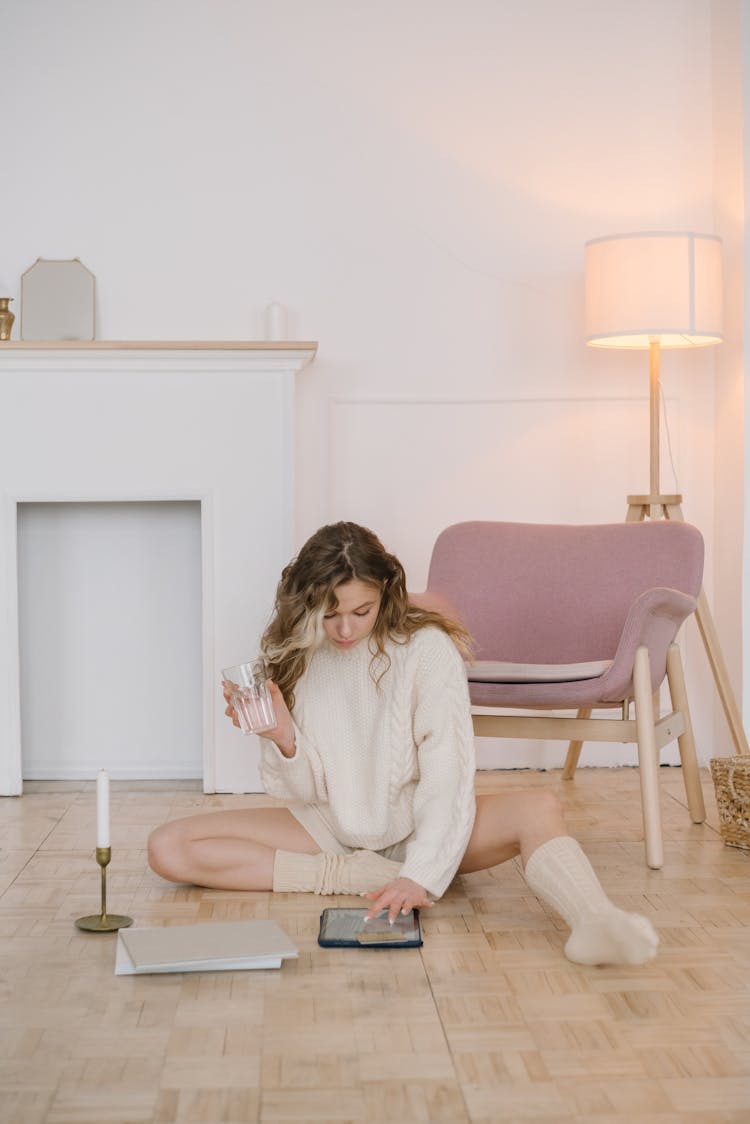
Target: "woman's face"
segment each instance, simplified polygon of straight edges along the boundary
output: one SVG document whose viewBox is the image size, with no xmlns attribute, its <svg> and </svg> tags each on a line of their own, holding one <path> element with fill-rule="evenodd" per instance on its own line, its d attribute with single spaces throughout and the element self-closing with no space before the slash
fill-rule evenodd
<svg viewBox="0 0 750 1124">
<path fill-rule="evenodd" d="M 345 650 L 353 647 L 370 634 L 376 622 L 381 600 L 381 592 L 379 587 L 355 579 L 338 585 L 334 591 L 337 601 L 337 606 L 323 617 L 323 627 L 327 638 L 337 648 Z"/>
</svg>

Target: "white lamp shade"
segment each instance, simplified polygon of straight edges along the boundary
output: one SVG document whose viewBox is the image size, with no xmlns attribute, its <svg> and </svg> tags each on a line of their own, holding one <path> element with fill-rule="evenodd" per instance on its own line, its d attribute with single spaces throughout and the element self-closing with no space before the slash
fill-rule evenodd
<svg viewBox="0 0 750 1124">
<path fill-rule="evenodd" d="M 711 345 L 722 342 L 722 243 L 717 236 L 687 232 L 622 234 L 592 240 L 585 245 L 585 285 L 586 341 L 590 346 L 620 348 L 648 348 L 651 341 L 657 340 L 665 348 Z"/>
</svg>

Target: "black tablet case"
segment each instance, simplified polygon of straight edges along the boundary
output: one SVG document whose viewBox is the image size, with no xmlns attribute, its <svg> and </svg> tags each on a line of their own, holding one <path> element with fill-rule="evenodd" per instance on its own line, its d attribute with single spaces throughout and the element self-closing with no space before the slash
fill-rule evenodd
<svg viewBox="0 0 750 1124">
<path fill-rule="evenodd" d="M 395 949 L 421 947 L 423 943 L 420 917 L 418 908 L 412 911 L 413 917 L 400 915 L 390 927 L 385 913 L 365 925 L 366 908 L 329 908 L 321 912 L 318 942 L 322 947 L 385 948 Z M 341 919 L 347 923 L 343 926 L 346 931 L 357 930 L 346 936 L 335 936 L 335 923 L 337 915 L 347 915 Z M 356 926 L 357 917 L 361 919 L 362 926 Z M 416 929 L 416 936 L 410 936 Z"/>
</svg>

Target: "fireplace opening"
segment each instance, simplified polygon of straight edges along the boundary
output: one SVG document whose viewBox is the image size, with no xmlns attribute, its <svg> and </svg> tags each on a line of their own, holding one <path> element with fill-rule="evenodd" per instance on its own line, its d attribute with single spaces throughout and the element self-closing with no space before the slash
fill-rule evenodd
<svg viewBox="0 0 750 1124">
<path fill-rule="evenodd" d="M 195 778 L 202 776 L 202 618 L 201 507 L 198 501 L 21 503 L 18 507 L 18 551 L 22 770 L 24 779 L 91 779 L 99 768 L 107 768 L 115 779 Z"/>
</svg>

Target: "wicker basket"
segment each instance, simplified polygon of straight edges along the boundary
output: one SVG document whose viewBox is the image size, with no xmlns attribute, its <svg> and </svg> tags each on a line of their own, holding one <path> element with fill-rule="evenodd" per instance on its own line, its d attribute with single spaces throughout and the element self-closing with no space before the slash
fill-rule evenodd
<svg viewBox="0 0 750 1124">
<path fill-rule="evenodd" d="M 750 753 L 727 758 L 715 758 L 710 761 L 711 772 L 714 785 L 719 816 L 721 836 L 726 844 L 743 849 L 750 850 Z"/>
</svg>

